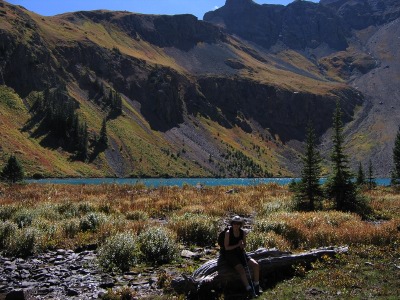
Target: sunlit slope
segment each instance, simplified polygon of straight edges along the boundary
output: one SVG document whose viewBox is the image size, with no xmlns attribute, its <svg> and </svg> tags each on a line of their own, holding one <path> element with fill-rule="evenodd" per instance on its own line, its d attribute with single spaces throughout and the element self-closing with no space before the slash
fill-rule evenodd
<svg viewBox="0 0 400 300">
<path fill-rule="evenodd" d="M 102 172 L 97 171 L 93 166 L 79 162 L 70 161 L 69 156 L 61 151 L 56 151 L 44 148 L 40 144 L 40 139 L 35 139 L 30 136 L 30 132 L 24 129 L 29 122 L 30 118 L 28 111 L 21 98 L 11 89 L 4 86 L 0 86 L 0 124 L 1 166 L 6 162 L 10 154 L 15 154 L 23 165 L 27 176 L 31 177 L 36 176 L 100 176 Z"/>
<path fill-rule="evenodd" d="M 16 123 L 7 123 L 7 130 L 26 140 L 23 149 L 12 139 L 5 140 L 2 150 L 3 162 L 10 153 L 20 153 L 29 176 L 132 176 L 136 177 L 235 176 L 292 176 L 298 172 L 300 147 L 308 117 L 315 118 L 318 134 L 323 134 L 331 125 L 330 118 L 337 99 L 342 99 L 346 114 L 343 119 L 350 121 L 355 103 L 361 103 L 361 98 L 341 80 L 335 81 L 302 54 L 288 49 L 272 54 L 239 38 L 228 35 L 215 26 L 189 15 L 171 16 L 139 15 L 126 12 L 98 11 L 69 13 L 52 17 L 44 17 L 12 5 L 5 5 L 0 8 L 4 18 L 0 25 L 0 46 L 7 65 L 0 66 L 6 84 L 14 89 L 24 117 Z M 79 162 L 71 151 L 58 145 L 57 137 L 51 134 L 51 128 L 37 130 L 42 120 L 34 118 L 31 108 L 37 93 L 43 96 L 45 89 L 62 89 L 75 105 L 77 114 L 88 130 L 89 156 L 85 162 Z M 110 105 L 105 99 L 110 92 L 121 96 L 122 104 L 119 114 L 110 114 Z M 108 147 L 99 151 L 95 146 L 104 120 L 106 120 Z M 20 111 L 7 108 L 11 114 L 4 122 L 12 120 L 11 115 Z"/>
</svg>

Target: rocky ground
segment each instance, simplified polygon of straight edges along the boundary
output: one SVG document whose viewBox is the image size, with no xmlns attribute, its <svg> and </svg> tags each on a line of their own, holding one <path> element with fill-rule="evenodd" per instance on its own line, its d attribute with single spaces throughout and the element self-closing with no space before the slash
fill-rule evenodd
<svg viewBox="0 0 400 300">
<path fill-rule="evenodd" d="M 136 291 L 138 299 L 149 298 L 153 295 L 158 295 L 162 294 L 162 290 L 158 288 L 158 283 L 160 271 L 152 267 L 148 267 L 138 272 L 128 272 L 120 274 L 112 273 L 107 273 L 101 270 L 97 263 L 97 255 L 95 250 L 77 251 L 60 249 L 55 251 L 51 251 L 24 259 L 20 258 L 9 258 L 0 256 L 0 299 L 100 299 L 107 291 L 107 289 L 118 289 L 119 287 L 126 286 Z M 182 255 L 190 259 L 198 259 L 200 254 L 191 253 L 190 251 L 183 251 Z"/>
</svg>

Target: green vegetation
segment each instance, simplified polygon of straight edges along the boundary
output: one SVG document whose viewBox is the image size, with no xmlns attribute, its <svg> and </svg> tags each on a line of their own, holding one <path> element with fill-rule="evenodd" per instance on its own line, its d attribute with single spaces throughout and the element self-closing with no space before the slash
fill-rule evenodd
<svg viewBox="0 0 400 300">
<path fill-rule="evenodd" d="M 240 177 L 270 177 L 270 174 L 266 171 L 258 164 L 254 162 L 254 160 L 249 157 L 239 150 L 234 149 L 232 150 L 228 149 L 224 157 L 228 162 L 226 169 L 233 175 L 231 176 Z"/>
<path fill-rule="evenodd" d="M 23 180 L 24 178 L 24 173 L 23 168 L 20 163 L 14 155 L 11 155 L 8 160 L 7 164 L 4 167 L 0 173 L 0 178 L 5 181 L 11 183 L 15 183 Z"/>
<path fill-rule="evenodd" d="M 358 185 L 362 185 L 366 183 L 365 178 L 365 176 L 361 163 L 359 163 L 359 166 L 357 174 L 356 183 Z"/>
<path fill-rule="evenodd" d="M 139 249 L 143 260 L 152 264 L 162 264 L 171 262 L 177 259 L 178 249 L 178 245 L 175 241 L 174 233 L 163 227 L 154 226 L 147 229 L 142 232 L 138 237 Z"/>
<path fill-rule="evenodd" d="M 369 160 L 368 169 L 368 188 L 371 189 L 375 187 L 376 185 L 374 174 L 372 162 L 373 161 Z"/>
<path fill-rule="evenodd" d="M 102 126 L 100 131 L 100 135 L 98 141 L 98 145 L 100 148 L 104 148 L 104 149 L 108 147 L 108 141 L 107 130 L 106 119 L 103 119 Z"/>
<path fill-rule="evenodd" d="M 339 101 L 337 101 L 336 108 L 333 119 L 333 132 L 332 139 L 333 147 L 331 155 L 332 169 L 332 173 L 328 180 L 328 196 L 334 200 L 336 207 L 336 209 L 346 211 L 356 211 L 355 205 L 357 194 L 352 180 L 353 176 L 349 169 L 347 156 L 344 152 L 344 138 L 343 131 L 342 114 Z"/>
<path fill-rule="evenodd" d="M 398 271 L 394 262 L 399 259 L 398 253 L 399 248 L 397 244 L 390 246 L 379 246 L 369 245 L 356 247 L 352 247 L 347 255 L 340 255 L 333 259 L 326 258 L 314 263 L 311 270 L 302 269 L 300 266 L 295 270 L 297 275 L 290 279 L 279 283 L 272 288 L 264 291 L 261 299 L 340 299 L 397 299 L 400 294 Z"/>
<path fill-rule="evenodd" d="M 22 257 L 50 249 L 72 249 L 94 244 L 99 245 L 99 264 L 107 270 L 119 271 L 144 268 L 149 265 L 163 266 L 188 275 L 196 268 L 177 256 L 179 247 L 207 247 L 210 251 L 209 259 L 217 255 L 216 237 L 220 229 L 218 225 L 233 212 L 252 217 L 253 223 L 248 238 L 249 251 L 261 247 L 276 247 L 281 250 L 298 251 L 312 248 L 335 245 L 349 245 L 349 254 L 317 263 L 310 270 L 298 265 L 292 279 L 266 287 L 264 297 L 269 298 L 273 295 L 283 299 L 297 292 L 301 299 L 315 291 L 335 299 L 343 297 L 361 297 L 369 293 L 388 298 L 398 296 L 398 281 L 396 275 L 399 256 L 400 197 L 397 191 L 388 186 L 361 190 L 362 195 L 367 198 L 375 216 L 379 216 L 380 222 L 370 222 L 353 213 L 334 210 L 324 202 L 319 211 L 296 212 L 292 194 L 287 187 L 273 184 L 246 187 L 236 186 L 233 194 L 226 194 L 227 187 L 205 187 L 200 191 L 192 186 L 149 189 L 142 185 L 128 186 L 111 185 L 89 186 L 41 185 L 0 185 L 0 251 L 4 255 L 17 255 Z M 170 279 L 161 276 L 166 290 Z M 355 275 L 356 289 L 348 282 Z M 328 282 L 329 275 L 337 279 Z M 323 280 L 316 280 L 320 275 Z M 373 268 L 367 262 L 378 268 Z"/>
<path fill-rule="evenodd" d="M 394 167 L 392 171 L 392 184 L 400 184 L 400 126 L 399 129 L 397 133 L 393 150 L 393 159 Z"/>
<path fill-rule="evenodd" d="M 215 238 L 217 235 L 219 230 L 218 223 L 218 219 L 207 216 L 202 215 L 204 214 L 185 213 L 185 214 L 177 216 L 172 217 L 169 227 L 175 231 L 177 235 L 178 240 L 188 245 L 207 246 L 213 246 L 215 243 Z"/>
<path fill-rule="evenodd" d="M 136 239 L 135 239 L 133 234 L 129 232 L 123 232 L 125 233 L 120 233 L 107 239 L 106 241 L 100 249 L 98 258 L 99 260 L 99 264 L 106 270 L 126 271 L 133 267 L 137 261 L 137 255 L 135 255 L 137 251 Z"/>
<path fill-rule="evenodd" d="M 321 175 L 321 158 L 319 153 L 316 148 L 316 138 L 313 127 L 310 123 L 307 128 L 306 145 L 306 151 L 303 157 L 303 166 L 301 180 L 296 187 L 297 190 L 296 197 L 297 208 L 301 210 L 314 210 L 316 207 L 316 202 L 322 199 L 322 190 L 319 182 Z"/>
<path fill-rule="evenodd" d="M 37 94 L 36 99 L 32 106 L 31 111 L 33 115 L 31 122 L 35 122 L 36 120 L 40 120 L 40 125 L 37 131 L 46 131 L 46 128 L 49 128 L 51 134 L 53 134 L 55 139 L 59 141 L 56 147 L 61 147 L 68 151 L 75 152 L 76 158 L 85 161 L 88 157 L 88 130 L 87 125 L 76 112 L 77 104 L 75 100 L 69 96 L 66 87 L 62 86 L 55 89 L 46 89 L 43 94 Z"/>
</svg>

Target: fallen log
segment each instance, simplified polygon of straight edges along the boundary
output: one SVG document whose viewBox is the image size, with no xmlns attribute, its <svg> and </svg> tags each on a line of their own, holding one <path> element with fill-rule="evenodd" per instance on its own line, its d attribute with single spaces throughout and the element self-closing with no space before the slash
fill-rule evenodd
<svg viewBox="0 0 400 300">
<path fill-rule="evenodd" d="M 311 264 L 325 256 L 332 257 L 340 253 L 346 253 L 349 247 L 329 247 L 327 248 L 322 248 L 300 253 L 283 252 L 276 249 L 259 249 L 253 252 L 249 252 L 248 255 L 256 260 L 260 266 L 260 282 L 262 286 L 266 286 L 293 275 L 294 271 L 294 266 L 299 265 L 310 268 Z M 233 268 L 229 267 L 221 257 L 208 261 L 201 266 L 190 276 L 182 276 L 172 280 L 172 287 L 177 293 L 189 295 L 197 297 L 207 291 L 218 291 L 222 292 L 226 290 L 233 291 L 243 289 L 239 275 Z"/>
</svg>

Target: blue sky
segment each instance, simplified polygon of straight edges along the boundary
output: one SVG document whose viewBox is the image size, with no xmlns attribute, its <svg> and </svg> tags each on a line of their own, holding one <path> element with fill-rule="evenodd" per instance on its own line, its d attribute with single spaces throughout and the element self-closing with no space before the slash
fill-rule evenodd
<svg viewBox="0 0 400 300">
<path fill-rule="evenodd" d="M 66 12 L 70 12 L 82 10 L 94 10 L 98 9 L 119 10 L 125 10 L 138 13 L 151 14 L 182 14 L 187 13 L 192 14 L 202 19 L 205 12 L 215 9 L 224 5 L 226 0 L 64 0 L 60 1 L 54 0 L 6 0 L 8 3 L 21 5 L 30 10 L 45 16 L 49 16 Z M 286 5 L 293 0 L 253 0 L 259 4 L 281 4 Z M 320 2 L 316 0 L 312 2 Z"/>
</svg>

